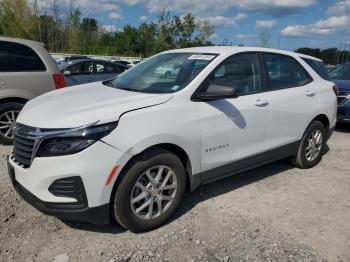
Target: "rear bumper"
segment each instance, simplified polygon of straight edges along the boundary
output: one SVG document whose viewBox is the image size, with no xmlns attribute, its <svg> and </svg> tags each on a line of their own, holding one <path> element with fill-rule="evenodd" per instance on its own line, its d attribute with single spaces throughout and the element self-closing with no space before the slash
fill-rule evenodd
<svg viewBox="0 0 350 262">
<path fill-rule="evenodd" d="M 109 204 L 89 208 L 87 202 L 76 205 L 73 203 L 60 203 L 46 202 L 39 199 L 27 190 L 16 180 L 14 168 L 8 163 L 8 172 L 12 183 L 15 189 L 22 198 L 28 203 L 43 213 L 49 215 L 57 217 L 63 219 L 89 222 L 95 224 L 108 224 L 110 221 L 110 215 Z"/>
</svg>

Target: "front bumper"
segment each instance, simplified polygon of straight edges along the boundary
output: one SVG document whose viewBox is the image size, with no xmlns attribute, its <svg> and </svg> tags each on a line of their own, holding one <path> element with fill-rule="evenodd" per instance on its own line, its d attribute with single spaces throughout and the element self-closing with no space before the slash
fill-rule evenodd
<svg viewBox="0 0 350 262">
<path fill-rule="evenodd" d="M 27 190 L 21 185 L 16 181 L 14 168 L 8 163 L 8 172 L 12 183 L 15 189 L 22 198 L 28 203 L 43 213 L 49 215 L 57 217 L 63 219 L 89 222 L 95 224 L 108 224 L 110 221 L 109 204 L 107 204 L 91 208 L 87 207 L 87 203 L 84 203 L 79 207 L 71 203 L 61 203 L 45 202 L 39 199 L 34 195 Z"/>
<path fill-rule="evenodd" d="M 113 177 L 112 183 L 106 186 L 106 182 L 112 169 L 117 165 L 121 168 L 128 160 L 130 156 L 115 148 L 102 142 L 98 142 L 79 153 L 71 155 L 56 157 L 42 157 L 35 158 L 32 164 L 29 168 L 24 168 L 18 165 L 10 157 L 8 160 L 8 167 L 9 173 L 13 186 L 23 199 L 43 213 L 65 219 L 72 220 L 85 221 L 97 224 L 104 224 L 109 223 L 110 213 L 109 206 L 113 186 L 118 174 Z M 81 178 L 81 185 L 83 194 L 82 201 L 78 201 L 74 198 L 54 194 L 50 191 L 50 187 L 55 181 L 72 177 L 77 177 Z"/>
</svg>

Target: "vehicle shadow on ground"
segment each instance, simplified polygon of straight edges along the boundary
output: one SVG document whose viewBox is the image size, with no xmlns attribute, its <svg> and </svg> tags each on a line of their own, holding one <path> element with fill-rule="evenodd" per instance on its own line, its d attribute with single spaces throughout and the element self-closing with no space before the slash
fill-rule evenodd
<svg viewBox="0 0 350 262">
<path fill-rule="evenodd" d="M 191 193 L 186 194 L 182 203 L 178 211 L 170 222 L 179 218 L 188 212 L 192 209 L 198 204 L 207 200 L 233 191 L 240 188 L 254 183 L 267 178 L 277 175 L 282 175 L 286 171 L 295 168 L 286 160 L 282 160 L 260 167 L 216 181 L 202 186 L 195 191 Z"/>
<path fill-rule="evenodd" d="M 252 170 L 216 181 L 202 186 L 193 192 L 187 192 L 178 210 L 173 217 L 168 223 L 170 223 L 187 213 L 198 204 L 209 199 L 222 195 L 237 189 L 275 175 L 281 175 L 288 170 L 294 168 L 287 160 L 281 160 Z M 85 231 L 89 231 L 101 233 L 118 234 L 127 231 L 117 224 L 105 225 L 96 225 L 80 222 L 65 221 L 61 221 L 72 228 Z"/>
</svg>

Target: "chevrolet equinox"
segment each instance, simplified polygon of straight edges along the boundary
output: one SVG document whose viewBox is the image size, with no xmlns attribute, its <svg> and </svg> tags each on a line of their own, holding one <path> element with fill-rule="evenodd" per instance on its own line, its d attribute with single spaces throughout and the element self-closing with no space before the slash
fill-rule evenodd
<svg viewBox="0 0 350 262">
<path fill-rule="evenodd" d="M 14 147 L 8 161 L 9 174 L 14 187 L 25 200 L 44 213 L 64 219 L 79 220 L 102 224 L 115 220 L 124 227 L 135 233 L 154 229 L 166 223 L 178 207 L 187 188 L 192 191 L 199 186 L 214 180 L 231 175 L 280 159 L 289 158 L 294 165 L 300 168 L 312 168 L 321 161 L 325 145 L 335 126 L 337 105 L 336 90 L 333 83 L 322 78 L 304 59 L 312 60 L 322 64 L 318 59 L 300 54 L 270 49 L 242 47 L 202 47 L 167 51 L 154 56 L 111 80 L 52 91 L 28 102 L 18 116 L 14 129 Z"/>
</svg>

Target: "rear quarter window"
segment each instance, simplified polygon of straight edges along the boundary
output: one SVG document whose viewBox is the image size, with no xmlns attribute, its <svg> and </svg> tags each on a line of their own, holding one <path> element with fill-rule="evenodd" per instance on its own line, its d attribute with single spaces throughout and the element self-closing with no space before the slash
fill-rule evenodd
<svg viewBox="0 0 350 262">
<path fill-rule="evenodd" d="M 302 86 L 312 81 L 311 76 L 307 72 L 294 58 L 284 55 L 269 53 L 263 54 L 268 80 L 268 85 L 267 89 L 275 90 L 287 88 L 294 87 Z"/>
<path fill-rule="evenodd" d="M 36 52 L 29 47 L 25 45 L 11 42 L 1 41 L 0 44 L 0 72 L 25 72 L 42 71 L 46 71 L 46 67 Z"/>
<path fill-rule="evenodd" d="M 326 69 L 323 62 L 321 61 L 316 60 L 302 57 L 302 60 L 304 60 L 319 76 L 325 80 L 326 80 L 330 81 L 330 77 L 327 70 Z"/>
</svg>

